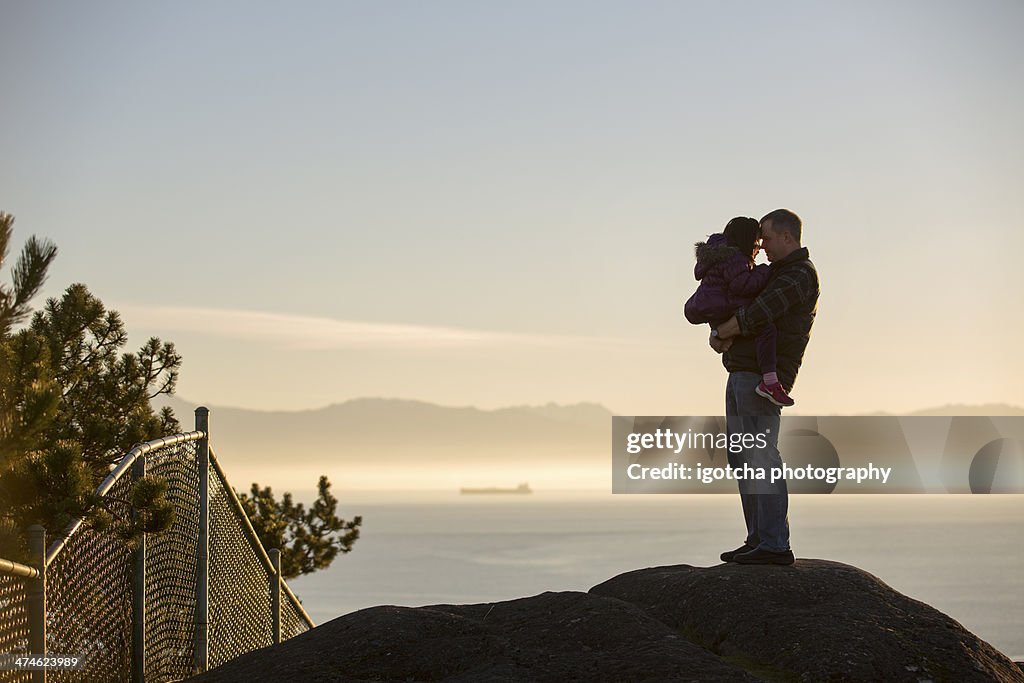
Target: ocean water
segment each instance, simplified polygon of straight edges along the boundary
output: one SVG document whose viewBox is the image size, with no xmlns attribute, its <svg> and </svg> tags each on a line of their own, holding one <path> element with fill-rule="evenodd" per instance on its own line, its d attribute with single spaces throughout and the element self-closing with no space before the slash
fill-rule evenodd
<svg viewBox="0 0 1024 683">
<path fill-rule="evenodd" d="M 543 491 L 528 495 L 462 495 L 446 492 L 385 493 L 367 492 L 338 493 L 340 516 L 363 515 L 362 536 L 349 554 L 338 557 L 330 568 L 288 582 L 317 624 L 368 606 L 489 602 L 564 590 L 583 591 L 617 574 L 645 567 L 676 564 L 714 566 L 720 552 L 738 546 L 745 536 L 737 495 L 622 495 Z M 870 572 L 900 592 L 938 608 L 1014 660 L 1024 659 L 1024 495 L 961 496 L 943 495 L 793 495 L 790 504 L 791 543 L 797 557 L 829 559 L 847 563 Z"/>
</svg>

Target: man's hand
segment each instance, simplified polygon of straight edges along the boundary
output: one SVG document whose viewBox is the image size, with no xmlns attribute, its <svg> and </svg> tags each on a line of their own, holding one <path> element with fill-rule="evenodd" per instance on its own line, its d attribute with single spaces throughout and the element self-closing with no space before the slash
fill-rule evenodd
<svg viewBox="0 0 1024 683">
<path fill-rule="evenodd" d="M 717 328 L 719 337 L 724 340 L 727 340 L 737 336 L 740 334 L 740 329 L 739 324 L 735 316 L 733 316 L 727 321 L 721 324 Z"/>
<path fill-rule="evenodd" d="M 712 349 L 720 354 L 726 352 L 731 346 L 734 340 L 730 339 L 721 339 L 720 336 L 711 335 L 709 339 L 709 343 Z"/>
</svg>

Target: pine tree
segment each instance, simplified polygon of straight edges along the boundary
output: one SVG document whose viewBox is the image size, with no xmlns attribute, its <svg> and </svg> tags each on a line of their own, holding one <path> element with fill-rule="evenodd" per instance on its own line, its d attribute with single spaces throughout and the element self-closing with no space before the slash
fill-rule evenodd
<svg viewBox="0 0 1024 683">
<path fill-rule="evenodd" d="M 350 522 L 336 516 L 337 500 L 330 492 L 330 482 L 326 476 L 321 476 L 318 483 L 318 497 L 308 510 L 300 503 L 293 503 L 291 493 L 284 493 L 280 502 L 276 500 L 270 487 L 262 488 L 254 482 L 249 495 L 238 493 L 239 498 L 263 546 L 268 549 L 276 548 L 281 551 L 282 576 L 287 579 L 328 567 L 339 553 L 348 553 L 359 536 L 359 528 L 362 522 L 361 516 L 356 516 Z"/>
<path fill-rule="evenodd" d="M 98 475 L 103 474 L 136 444 L 178 431 L 180 427 L 170 408 L 164 408 L 160 414 L 153 414 L 150 400 L 162 394 L 173 394 L 182 360 L 172 343 L 152 337 L 134 354 L 121 352 L 127 341 L 127 332 L 117 311 L 110 311 L 81 284 L 72 284 L 60 299 L 49 298 L 44 309 L 34 315 L 29 330 L 45 342 L 51 370 L 63 393 L 53 427 L 47 431 L 45 446 L 51 449 L 68 442 L 79 444 L 84 462 Z"/>
<path fill-rule="evenodd" d="M 26 243 L 12 270 L 13 287 L 0 284 L 0 474 L 9 471 L 18 456 L 34 448 L 43 431 L 55 414 L 59 397 L 58 387 L 48 372 L 49 360 L 39 340 L 31 335 L 12 337 L 11 329 L 30 315 L 29 303 L 45 282 L 48 269 L 58 250 L 51 242 L 33 236 Z M 13 229 L 14 217 L 0 211 L 0 269 L 5 265 Z"/>
<path fill-rule="evenodd" d="M 42 285 L 57 247 L 33 237 L 27 242 L 12 272 L 13 288 L 0 287 L 0 557 L 16 560 L 25 556 L 24 528 L 41 523 L 51 536 L 58 534 L 73 520 L 82 516 L 90 526 L 132 543 L 144 531 L 161 531 L 173 522 L 173 509 L 164 496 L 166 484 L 150 476 L 134 484 L 127 500 L 99 499 L 93 493 L 117 460 L 135 444 L 180 430 L 169 408 L 155 415 L 149 402 L 153 396 L 173 392 L 181 360 L 173 345 L 152 337 L 136 354 L 119 353 L 128 338 L 118 313 L 109 310 L 81 284 L 71 285 L 60 299 L 49 299 L 43 311 L 36 312 L 27 328 L 13 329 L 30 315 L 29 301 Z M 0 255 L 6 256 L 13 220 L 8 214 L 0 214 Z"/>
</svg>

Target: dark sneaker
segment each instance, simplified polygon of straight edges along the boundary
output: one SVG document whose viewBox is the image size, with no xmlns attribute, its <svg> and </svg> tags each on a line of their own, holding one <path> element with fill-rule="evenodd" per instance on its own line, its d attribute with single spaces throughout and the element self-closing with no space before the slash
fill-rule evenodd
<svg viewBox="0 0 1024 683">
<path fill-rule="evenodd" d="M 733 561 L 739 564 L 760 564 L 783 565 L 793 565 L 795 558 L 791 550 L 779 552 L 760 549 L 751 550 L 753 551 L 738 554 L 733 557 Z"/>
<path fill-rule="evenodd" d="M 749 552 L 755 549 L 754 547 L 750 546 L 745 543 L 744 545 L 732 551 L 723 552 L 720 556 L 720 559 L 724 562 L 732 562 L 737 554 Z"/>
<path fill-rule="evenodd" d="M 770 385 L 766 385 L 763 381 L 754 389 L 757 394 L 767 399 L 776 405 L 782 407 L 788 407 L 793 406 L 795 402 L 786 392 L 781 383 L 777 383 Z"/>
</svg>

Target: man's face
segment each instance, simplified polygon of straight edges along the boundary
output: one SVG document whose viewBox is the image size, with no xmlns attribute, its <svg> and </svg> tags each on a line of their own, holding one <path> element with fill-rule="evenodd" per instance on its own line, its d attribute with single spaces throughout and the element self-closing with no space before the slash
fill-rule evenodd
<svg viewBox="0 0 1024 683">
<path fill-rule="evenodd" d="M 764 252 L 769 262 L 775 261 L 779 254 L 779 252 L 782 247 L 781 240 L 781 236 L 774 232 L 771 227 L 771 220 L 761 222 L 761 248 Z"/>
</svg>

